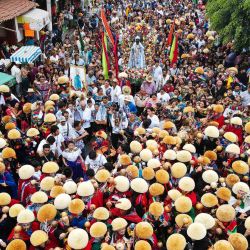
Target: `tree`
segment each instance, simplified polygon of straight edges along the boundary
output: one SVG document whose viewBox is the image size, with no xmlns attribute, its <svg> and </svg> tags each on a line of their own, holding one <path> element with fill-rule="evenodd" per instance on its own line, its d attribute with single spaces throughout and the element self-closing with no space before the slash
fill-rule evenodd
<svg viewBox="0 0 250 250">
<path fill-rule="evenodd" d="M 209 19 L 211 25 L 211 29 L 215 30 L 219 35 L 221 39 L 223 44 L 234 41 L 235 49 L 240 52 L 244 48 L 249 50 L 250 44 L 250 0 L 209 0 L 206 6 L 207 16 Z"/>
</svg>

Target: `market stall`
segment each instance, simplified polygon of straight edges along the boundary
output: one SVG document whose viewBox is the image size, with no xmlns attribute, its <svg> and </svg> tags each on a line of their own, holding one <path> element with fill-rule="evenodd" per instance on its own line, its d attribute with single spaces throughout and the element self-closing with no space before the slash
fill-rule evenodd
<svg viewBox="0 0 250 250">
<path fill-rule="evenodd" d="M 23 46 L 13 54 L 12 54 L 10 58 L 11 62 L 28 63 L 30 63 L 34 61 L 40 56 L 42 52 L 40 48 L 41 47 L 35 46 Z"/>
</svg>

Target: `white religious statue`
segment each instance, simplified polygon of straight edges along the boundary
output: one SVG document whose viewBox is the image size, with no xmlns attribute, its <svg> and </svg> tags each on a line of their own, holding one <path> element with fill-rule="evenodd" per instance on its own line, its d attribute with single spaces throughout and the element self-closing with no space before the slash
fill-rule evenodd
<svg viewBox="0 0 250 250">
<path fill-rule="evenodd" d="M 135 41 L 131 49 L 128 65 L 128 68 L 133 68 L 142 69 L 146 67 L 145 59 L 144 48 L 141 42 L 140 41 L 140 37 L 138 36 L 136 36 Z"/>
</svg>

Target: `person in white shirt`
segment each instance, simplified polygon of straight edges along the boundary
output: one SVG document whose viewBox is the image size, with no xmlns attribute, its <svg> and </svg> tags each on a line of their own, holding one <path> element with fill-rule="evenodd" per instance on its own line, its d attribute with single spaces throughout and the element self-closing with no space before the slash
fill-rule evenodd
<svg viewBox="0 0 250 250">
<path fill-rule="evenodd" d="M 86 102 L 84 101 L 80 101 L 80 107 L 77 108 L 79 109 L 77 109 L 79 113 L 81 119 L 82 125 L 82 127 L 86 130 L 87 130 L 88 134 L 90 132 L 90 128 L 91 124 L 90 126 L 91 116 L 91 111 L 90 109 L 86 107 Z"/>
<path fill-rule="evenodd" d="M 159 86 L 162 81 L 163 77 L 163 71 L 161 66 L 160 66 L 158 61 L 157 61 L 153 70 L 153 78 L 155 82 L 157 87 L 155 88 L 159 89 L 157 88 L 162 86 Z"/>
<path fill-rule="evenodd" d="M 160 123 L 158 116 L 155 115 L 155 112 L 153 108 L 148 108 L 147 110 L 147 114 L 148 114 L 147 118 L 151 120 L 151 124 L 150 124 L 149 128 L 159 127 Z"/>
<path fill-rule="evenodd" d="M 92 169 L 96 172 L 95 173 L 101 168 L 102 168 L 105 163 L 107 163 L 107 160 L 104 155 L 100 154 L 98 154 L 94 151 L 90 151 L 89 155 L 86 157 L 85 164 L 88 169 Z"/>
<path fill-rule="evenodd" d="M 53 136 L 55 139 L 55 141 L 52 147 L 55 148 L 55 152 L 54 153 L 52 149 L 52 151 L 55 155 L 57 158 L 61 156 L 62 154 L 62 152 L 65 147 L 64 141 L 64 137 L 60 133 L 58 126 L 54 125 L 51 128 L 51 134 L 49 134 L 47 138 L 51 136 Z"/>
<path fill-rule="evenodd" d="M 22 79 L 21 74 L 20 63 L 16 62 L 18 63 L 14 63 L 13 67 L 11 69 L 11 74 L 14 78 L 15 76 L 16 82 L 15 88 L 17 96 L 20 97 L 21 95 L 21 85 Z"/>
<path fill-rule="evenodd" d="M 69 141 L 73 139 L 73 129 L 71 125 L 67 122 L 64 116 L 63 115 L 60 119 L 60 123 L 58 125 L 59 130 L 60 134 L 64 137 L 64 141 Z"/>
<path fill-rule="evenodd" d="M 43 147 L 45 144 L 49 144 L 50 145 L 50 149 L 54 154 L 56 151 L 55 142 L 55 138 L 52 136 L 48 136 L 47 139 L 43 139 L 39 144 L 37 149 L 37 153 L 40 157 L 43 156 Z"/>
<path fill-rule="evenodd" d="M 121 94 L 121 87 L 118 85 L 116 84 L 118 83 L 117 79 L 113 79 L 112 84 L 111 101 L 115 103 L 118 103 L 119 99 L 119 97 Z"/>
<path fill-rule="evenodd" d="M 157 97 L 160 102 L 160 103 L 164 103 L 164 104 L 169 102 L 170 98 L 170 95 L 167 93 L 162 89 L 161 88 L 160 92 L 157 93 Z"/>
</svg>

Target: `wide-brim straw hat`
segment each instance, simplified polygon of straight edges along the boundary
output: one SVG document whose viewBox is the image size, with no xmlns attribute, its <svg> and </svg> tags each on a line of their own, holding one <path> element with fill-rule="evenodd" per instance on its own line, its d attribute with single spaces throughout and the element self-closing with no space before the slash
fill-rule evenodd
<svg viewBox="0 0 250 250">
<path fill-rule="evenodd" d="M 192 202 L 190 198 L 185 196 L 180 196 L 182 197 L 177 198 L 174 204 L 175 206 L 175 208 L 178 212 L 183 213 L 188 213 L 192 208 Z"/>
<path fill-rule="evenodd" d="M 220 206 L 219 207 L 216 211 L 216 215 L 217 219 L 221 221 L 222 222 L 230 222 L 234 219 L 236 214 L 235 210 L 231 205 L 227 204 L 224 204 Z"/>
<path fill-rule="evenodd" d="M 207 232 L 207 231 L 204 225 L 200 223 L 196 222 L 192 223 L 188 228 L 187 231 L 187 235 L 193 240 L 201 240 L 206 236 Z"/>
<path fill-rule="evenodd" d="M 207 230 L 212 228 L 214 227 L 216 223 L 215 220 L 210 214 L 206 213 L 201 213 L 199 214 L 195 217 L 195 218 L 194 222 L 198 222 L 204 225 Z"/>
<path fill-rule="evenodd" d="M 79 228 L 75 228 L 77 229 L 74 229 L 69 233 L 67 241 L 69 246 L 74 249 L 82 249 L 86 247 L 88 243 L 89 239 L 88 234 L 85 230 Z"/>
<path fill-rule="evenodd" d="M 166 244 L 167 250 L 184 250 L 186 246 L 186 241 L 185 237 L 181 234 L 177 233 L 173 233 L 175 234 L 170 235 L 167 240 Z"/>
<path fill-rule="evenodd" d="M 132 180 L 130 184 L 132 190 L 138 193 L 141 193 L 142 194 L 147 192 L 149 187 L 148 183 L 142 178 L 136 178 Z"/>
</svg>

